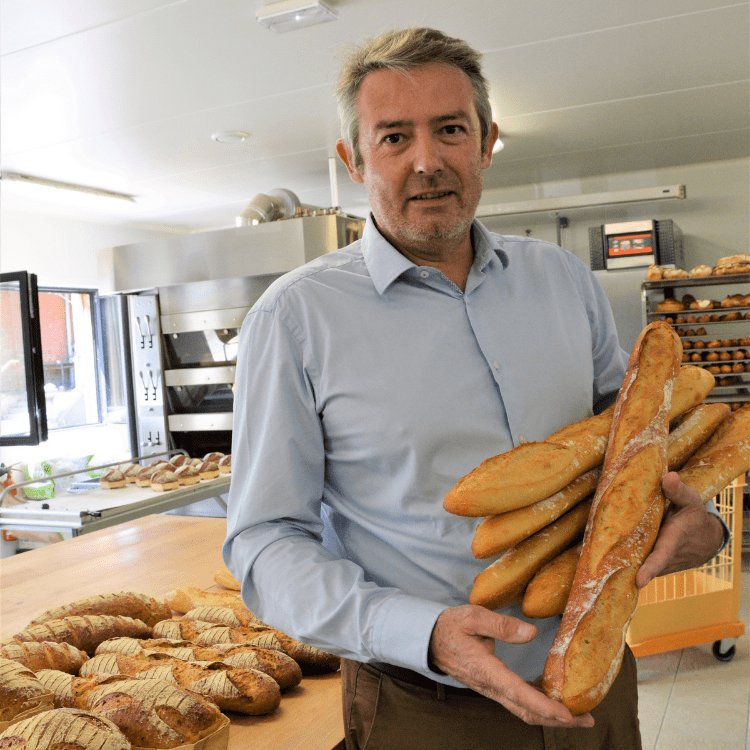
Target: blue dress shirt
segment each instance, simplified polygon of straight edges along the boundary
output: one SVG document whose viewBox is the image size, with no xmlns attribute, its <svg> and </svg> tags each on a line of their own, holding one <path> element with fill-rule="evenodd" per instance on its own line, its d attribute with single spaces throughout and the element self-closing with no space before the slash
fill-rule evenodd
<svg viewBox="0 0 750 750">
<path fill-rule="evenodd" d="M 460 478 L 488 458 L 527 440 L 542 440 L 563 426 L 592 415 L 594 404 L 619 390 L 628 358 L 620 348 L 609 303 L 590 270 L 572 254 L 552 244 L 526 238 L 496 235 L 475 220 L 471 231 L 475 255 L 464 292 L 433 267 L 418 267 L 389 244 L 369 219 L 362 240 L 313 261 L 277 280 L 255 305 L 242 326 L 236 376 L 233 439 L 233 473 L 228 502 L 225 562 L 242 584 L 243 600 L 256 615 L 297 639 L 355 660 L 386 662 L 415 670 L 448 684 L 458 684 L 451 677 L 433 674 L 427 666 L 428 642 L 437 617 L 447 607 L 466 603 L 476 575 L 494 560 L 475 560 L 469 548 L 479 520 L 454 516 L 443 510 L 442 499 Z M 497 644 L 497 656 L 526 680 L 538 678 L 559 624 L 557 617 L 535 621 L 539 635 L 528 645 Z M 519 604 L 502 611 L 522 618 Z"/>
</svg>

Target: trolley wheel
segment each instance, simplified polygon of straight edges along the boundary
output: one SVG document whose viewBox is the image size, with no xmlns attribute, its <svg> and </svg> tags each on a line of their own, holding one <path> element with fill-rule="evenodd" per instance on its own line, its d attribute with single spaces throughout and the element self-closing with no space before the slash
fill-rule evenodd
<svg viewBox="0 0 750 750">
<path fill-rule="evenodd" d="M 736 651 L 736 645 L 731 645 L 726 651 L 722 651 L 722 640 L 718 640 L 713 643 L 712 651 L 716 659 L 725 662 L 731 661 L 735 655 Z"/>
</svg>

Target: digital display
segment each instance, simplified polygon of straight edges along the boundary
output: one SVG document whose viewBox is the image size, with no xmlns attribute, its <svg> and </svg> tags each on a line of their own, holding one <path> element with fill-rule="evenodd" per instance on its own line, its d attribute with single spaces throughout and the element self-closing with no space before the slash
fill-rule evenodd
<svg viewBox="0 0 750 750">
<path fill-rule="evenodd" d="M 654 255 L 654 246 L 653 235 L 650 233 L 633 233 L 617 235 L 608 235 L 607 240 L 608 247 L 607 249 L 608 257 L 613 258 L 627 256 Z"/>
</svg>

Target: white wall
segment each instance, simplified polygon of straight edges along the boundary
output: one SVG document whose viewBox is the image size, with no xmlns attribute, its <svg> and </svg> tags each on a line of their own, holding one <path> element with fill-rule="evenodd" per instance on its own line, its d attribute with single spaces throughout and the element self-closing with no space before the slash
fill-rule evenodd
<svg viewBox="0 0 750 750">
<path fill-rule="evenodd" d="M 482 199 L 482 204 L 488 204 L 649 187 L 681 184 L 686 186 L 687 199 L 561 211 L 561 215 L 569 218 L 569 228 L 562 230 L 562 245 L 585 261 L 589 262 L 588 229 L 605 223 L 646 219 L 673 219 L 683 233 L 686 269 L 702 264 L 713 265 L 722 256 L 750 252 L 750 159 L 739 159 L 636 172 L 629 172 L 556 183 L 546 183 L 486 192 Z M 481 220 L 492 230 L 504 234 L 524 235 L 529 229 L 532 237 L 556 242 L 556 226 L 554 214 L 539 213 L 520 216 L 492 217 Z"/>
</svg>

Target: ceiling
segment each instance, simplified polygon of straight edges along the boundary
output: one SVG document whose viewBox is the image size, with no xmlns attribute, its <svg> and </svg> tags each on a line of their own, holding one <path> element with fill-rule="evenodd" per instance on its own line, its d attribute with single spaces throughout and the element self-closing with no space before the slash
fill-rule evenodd
<svg viewBox="0 0 750 750">
<path fill-rule="evenodd" d="M 303 204 L 325 207 L 332 205 L 332 183 L 337 185 L 340 207 L 362 215 L 368 207 L 362 187 L 351 182 L 340 163 L 333 183 L 328 168 L 339 132 L 332 92 L 340 47 L 383 29 L 411 25 L 431 26 L 465 39 L 482 53 L 504 146 L 485 175 L 486 190 L 690 163 L 747 157 L 750 153 L 750 3 L 713 0 L 583 0 L 577 2 L 461 0 L 327 0 L 338 21 L 277 35 L 255 21 L 261 0 L 15 0 L 2 0 L 0 7 L 0 168 L 12 172 L 135 195 L 135 203 L 85 196 L 89 205 L 74 203 L 68 191 L 32 188 L 6 179 L 1 181 L 3 209 L 35 211 L 106 223 L 189 231 L 228 227 L 253 195 L 282 187 L 295 192 Z M 248 131 L 251 137 L 239 145 L 221 145 L 210 138 L 221 130 Z"/>
</svg>

